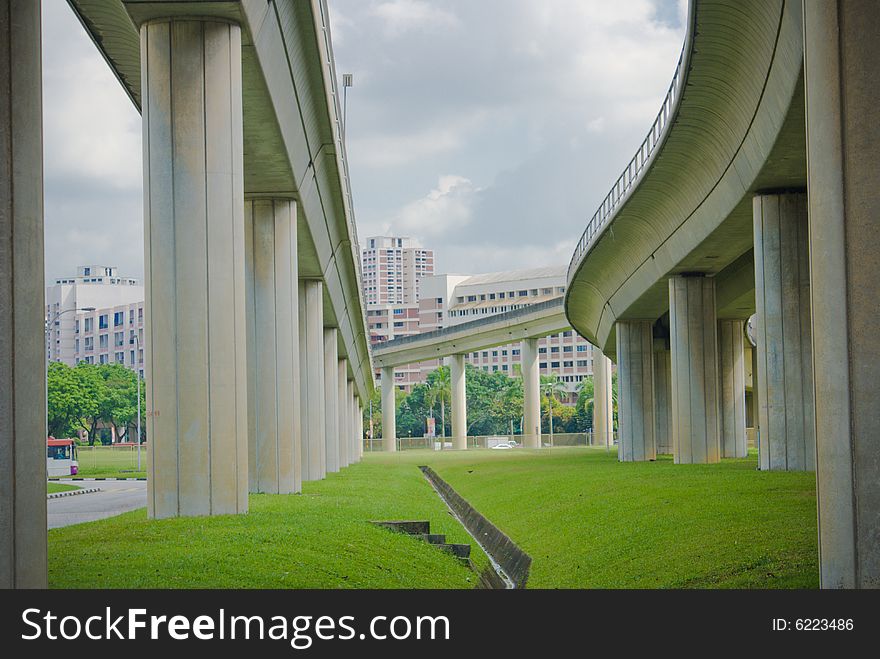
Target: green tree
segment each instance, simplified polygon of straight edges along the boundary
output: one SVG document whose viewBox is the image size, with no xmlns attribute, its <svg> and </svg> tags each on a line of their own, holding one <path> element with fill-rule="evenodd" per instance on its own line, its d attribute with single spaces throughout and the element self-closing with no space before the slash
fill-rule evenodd
<svg viewBox="0 0 880 659">
<path fill-rule="evenodd" d="M 98 365 L 98 371 L 104 382 L 104 390 L 99 409 L 99 415 L 104 424 L 110 424 L 118 429 L 122 428 L 121 440 L 127 440 L 129 429 L 136 429 L 137 409 L 137 373 L 119 364 Z M 145 407 L 145 388 L 141 386 L 141 406 L 142 414 Z"/>
<path fill-rule="evenodd" d="M 48 365 L 47 378 L 47 425 L 49 435 L 60 438 L 75 435 L 77 430 L 81 423 L 81 419 L 95 415 L 97 411 L 97 404 L 82 383 L 81 372 L 61 362 L 54 362 Z"/>
<path fill-rule="evenodd" d="M 451 379 L 449 367 L 442 366 L 428 374 L 427 382 L 427 398 L 428 406 L 433 417 L 433 408 L 439 401 L 441 414 L 441 419 L 440 438 L 446 438 L 446 430 L 445 411 L 447 403 L 451 404 Z"/>
<path fill-rule="evenodd" d="M 552 445 L 553 427 L 553 417 L 561 413 L 561 409 L 553 409 L 556 407 L 561 408 L 561 398 L 565 396 L 567 392 L 564 382 L 556 375 L 541 376 L 540 390 L 547 403 L 547 414 L 549 422 L 549 430 Z"/>
</svg>

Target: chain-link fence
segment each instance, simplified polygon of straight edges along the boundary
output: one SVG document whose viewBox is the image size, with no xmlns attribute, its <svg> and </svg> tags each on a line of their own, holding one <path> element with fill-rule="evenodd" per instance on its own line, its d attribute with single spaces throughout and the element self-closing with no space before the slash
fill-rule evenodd
<svg viewBox="0 0 880 659">
<path fill-rule="evenodd" d="M 128 475 L 135 476 L 147 469 L 149 453 L 148 445 L 144 444 L 140 446 L 140 469 L 138 469 L 138 446 L 134 444 L 122 444 L 118 445 L 90 446 L 77 446 L 78 471 L 80 476 L 102 476 L 115 475 L 123 477 Z"/>
<path fill-rule="evenodd" d="M 551 435 L 547 433 L 541 435 L 541 447 L 546 448 L 577 447 L 588 447 L 609 448 L 604 441 L 600 442 L 598 436 L 591 432 L 585 433 L 555 433 Z M 467 449 L 492 449 L 500 445 L 506 445 L 513 448 L 522 448 L 524 436 L 517 434 L 507 435 L 467 436 Z M 453 439 L 449 437 L 441 438 L 421 437 L 417 438 L 397 438 L 397 450 L 432 450 L 453 449 Z M 364 439 L 364 452 L 384 451 L 384 440 L 380 438 L 372 440 Z M 614 433 L 612 447 L 617 444 L 617 433 Z"/>
</svg>

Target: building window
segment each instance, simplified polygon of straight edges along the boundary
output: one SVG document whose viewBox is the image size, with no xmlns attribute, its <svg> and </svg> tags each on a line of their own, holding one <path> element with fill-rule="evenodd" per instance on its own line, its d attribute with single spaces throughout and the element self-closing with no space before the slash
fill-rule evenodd
<svg viewBox="0 0 880 659">
<path fill-rule="evenodd" d="M 117 327 L 123 325 L 124 321 L 124 312 L 120 311 L 114 313 L 114 326 Z"/>
<path fill-rule="evenodd" d="M 86 352 L 92 351 L 94 346 L 93 341 L 93 337 L 85 337 L 85 342 L 84 346 Z"/>
<path fill-rule="evenodd" d="M 114 332 L 114 345 L 117 347 L 124 345 L 124 332 Z"/>
<path fill-rule="evenodd" d="M 576 349 L 578 353 L 579 352 L 585 352 L 588 350 L 588 346 L 584 345 L 577 345 Z"/>
<path fill-rule="evenodd" d="M 84 321 L 84 332 L 87 333 L 91 332 L 93 327 L 93 318 L 85 318 Z"/>
<path fill-rule="evenodd" d="M 587 367 L 588 365 L 588 360 L 578 360 L 577 362 L 577 366 L 580 367 Z"/>
<path fill-rule="evenodd" d="M 550 350 L 551 353 L 558 353 L 559 351 L 559 347 L 557 346 L 553 346 Z"/>
<path fill-rule="evenodd" d="M 559 363 L 558 361 L 555 361 L 551 362 L 551 368 L 559 368 Z"/>
<path fill-rule="evenodd" d="M 135 363 L 135 352 L 136 351 L 132 350 L 130 352 L 130 364 L 133 366 Z"/>
<path fill-rule="evenodd" d="M 100 364 L 107 364 L 108 362 L 108 355 L 106 354 L 101 354 L 99 357 Z"/>
<path fill-rule="evenodd" d="M 528 291 L 526 290 L 520 290 L 518 293 L 519 297 L 524 297 L 528 295 Z"/>
<path fill-rule="evenodd" d="M 569 368 L 573 366 L 573 362 L 571 361 L 564 361 L 563 364 L 564 367 Z"/>
<path fill-rule="evenodd" d="M 115 353 L 115 362 L 119 364 L 124 364 L 124 352 L 119 352 Z"/>
<path fill-rule="evenodd" d="M 102 334 L 99 338 L 99 345 L 101 349 L 107 349 L 109 344 L 108 338 L 108 334 Z"/>
<path fill-rule="evenodd" d="M 573 346 L 569 346 L 564 346 L 563 348 L 563 352 L 572 352 L 572 350 Z"/>
<path fill-rule="evenodd" d="M 541 354 L 546 354 L 547 350 L 546 347 L 539 347 L 538 351 L 540 355 Z"/>
<path fill-rule="evenodd" d="M 108 327 L 108 314 L 104 314 L 99 316 L 99 329 L 107 329 Z"/>
</svg>

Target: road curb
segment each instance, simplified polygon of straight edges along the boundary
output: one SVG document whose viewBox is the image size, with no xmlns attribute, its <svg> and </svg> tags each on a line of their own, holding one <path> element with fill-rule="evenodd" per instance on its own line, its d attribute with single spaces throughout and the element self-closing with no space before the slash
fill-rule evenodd
<svg viewBox="0 0 880 659">
<path fill-rule="evenodd" d="M 95 481 L 147 481 L 146 477 L 117 478 L 91 477 L 65 477 L 63 478 L 58 477 L 47 479 L 51 482 L 64 481 L 86 481 L 90 482 Z"/>
<path fill-rule="evenodd" d="M 88 489 L 83 489 L 61 492 L 47 494 L 47 500 L 55 499 L 64 497 L 71 496 L 100 492 L 102 490 L 99 488 L 86 488 Z"/>
</svg>

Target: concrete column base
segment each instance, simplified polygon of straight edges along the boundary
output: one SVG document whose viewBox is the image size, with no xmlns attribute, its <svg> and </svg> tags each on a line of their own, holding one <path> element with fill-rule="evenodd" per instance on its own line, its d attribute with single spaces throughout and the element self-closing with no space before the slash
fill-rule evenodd
<svg viewBox="0 0 880 659">
<path fill-rule="evenodd" d="M 337 386 L 338 390 L 337 395 L 340 402 L 339 407 L 339 435 L 338 440 L 339 464 L 341 468 L 348 466 L 352 461 L 352 457 L 351 444 L 347 439 L 352 431 L 352 425 L 354 420 L 351 416 L 349 408 L 342 403 L 348 398 L 347 359 L 339 359 L 337 367 Z"/>
<path fill-rule="evenodd" d="M 299 371 L 299 339 L 296 222 L 296 204 L 291 200 L 254 198 L 245 202 L 245 254 L 248 366 L 248 459 L 249 491 L 279 494 L 300 492 L 299 381 L 294 375 Z"/>
<path fill-rule="evenodd" d="M 654 373 L 656 438 L 657 454 L 671 455 L 674 453 L 673 442 L 672 415 L 672 386 L 671 363 L 671 350 L 664 348 L 654 350 Z M 665 343 L 665 339 L 661 340 Z"/>
<path fill-rule="evenodd" d="M 880 312 L 880 231 L 880 196 L 877 191 L 880 132 L 874 118 L 880 102 L 880 88 L 877 83 L 880 60 L 876 34 L 880 33 L 880 4 L 869 0 L 805 0 L 804 5 L 809 218 L 812 339 L 815 388 L 820 575 L 822 588 L 880 588 L 880 417 L 877 407 L 880 396 L 880 343 L 876 329 Z"/>
<path fill-rule="evenodd" d="M 672 374 L 672 420 L 674 459 L 676 464 L 717 463 L 721 455 L 718 409 L 719 404 L 718 389 L 719 384 L 715 290 L 714 279 L 698 276 L 676 276 L 669 279 L 670 303 L 670 338 Z"/>
<path fill-rule="evenodd" d="M 747 456 L 745 389 L 745 377 L 744 320 L 720 320 L 718 326 L 720 384 L 720 415 L 721 449 L 723 458 L 742 458 Z"/>
<path fill-rule="evenodd" d="M 146 395 L 150 444 L 148 474 L 148 515 L 155 518 L 242 513 L 248 510 L 247 331 L 245 313 L 245 283 L 241 50 L 241 30 L 236 24 L 208 19 L 178 18 L 145 22 L 140 28 L 143 99 L 146 306 L 145 313 Z"/>
<path fill-rule="evenodd" d="M 336 473 L 340 470 L 339 445 L 341 437 L 340 414 L 340 409 L 345 408 L 346 398 L 339 398 L 337 341 L 338 342 L 337 332 L 336 328 L 324 328 L 324 367 L 325 401 L 325 456 L 327 473 Z"/>
<path fill-rule="evenodd" d="M 0 159 L 0 310 L 0 484 L 0 588 L 47 588 L 46 438 L 46 363 L 45 318 L 43 193 L 42 184 L 41 24 L 40 1 L 0 0 Z"/>
<path fill-rule="evenodd" d="M 612 361 L 594 346 L 593 351 L 594 400 L 593 411 L 593 445 L 610 447 L 614 445 L 613 430 L 613 394 Z"/>
<path fill-rule="evenodd" d="M 540 424 L 541 415 L 540 404 L 540 374 L 538 344 L 538 338 L 530 338 L 522 341 L 521 347 L 522 359 L 522 372 L 524 387 L 524 412 L 522 434 L 523 432 L 523 445 L 527 448 L 539 448 L 541 431 Z"/>
<path fill-rule="evenodd" d="M 652 321 L 620 321 L 616 324 L 617 342 L 619 435 L 618 444 L 618 457 L 620 461 L 651 461 L 656 457 L 653 376 L 653 350 Z"/>
<path fill-rule="evenodd" d="M 459 450 L 467 449 L 467 421 L 465 362 L 463 354 L 451 355 L 450 366 L 451 400 L 452 406 L 452 432 L 453 448 Z"/>
<path fill-rule="evenodd" d="M 386 367 L 381 369 L 381 385 L 383 450 L 387 452 L 392 452 L 397 450 L 396 436 L 396 406 L 394 378 L 394 371 L 393 367 Z"/>
<path fill-rule="evenodd" d="M 755 250 L 759 411 L 761 469 L 801 471 L 815 469 L 816 440 L 813 395 L 808 227 L 806 194 L 801 193 L 755 196 L 753 205 Z"/>
<path fill-rule="evenodd" d="M 323 282 L 315 280 L 299 280 L 300 367 L 300 377 L 301 389 L 300 401 L 302 439 L 301 447 L 302 481 L 322 480 L 326 474 L 326 457 L 325 376 L 323 312 Z"/>
</svg>

